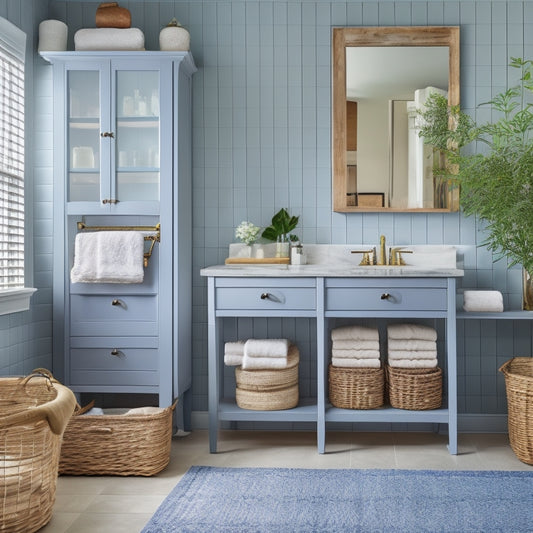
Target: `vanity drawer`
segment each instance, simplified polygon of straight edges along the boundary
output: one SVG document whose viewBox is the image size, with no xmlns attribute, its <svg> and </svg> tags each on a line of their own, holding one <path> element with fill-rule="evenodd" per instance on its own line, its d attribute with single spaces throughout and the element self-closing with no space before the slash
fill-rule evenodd
<svg viewBox="0 0 533 533">
<path fill-rule="evenodd" d="M 70 385 L 95 385 L 104 386 L 115 385 L 119 386 L 126 385 L 155 386 L 159 383 L 158 363 L 159 353 L 157 342 L 157 338 L 137 338 L 133 347 L 130 339 L 121 337 L 114 338 L 86 339 L 82 337 L 71 339 L 70 360 Z"/>
<path fill-rule="evenodd" d="M 111 335 L 154 336 L 158 334 L 157 322 L 158 304 L 157 295 L 93 295 L 75 294 L 71 296 L 70 317 L 70 334 L 76 336 L 107 336 Z"/>
<path fill-rule="evenodd" d="M 382 280 L 370 280 L 366 282 L 359 280 L 354 284 L 330 283 L 326 288 L 326 311 L 447 311 L 447 290 L 440 280 L 429 282 L 425 280 L 419 280 L 421 285 L 411 280 L 394 281 L 389 283 Z"/>
<path fill-rule="evenodd" d="M 256 280 L 251 280 L 246 284 L 223 284 L 217 285 L 215 293 L 217 310 L 240 310 L 263 311 L 279 310 L 310 311 L 316 310 L 316 288 L 314 280 L 275 280 L 270 279 L 264 281 Z"/>
</svg>

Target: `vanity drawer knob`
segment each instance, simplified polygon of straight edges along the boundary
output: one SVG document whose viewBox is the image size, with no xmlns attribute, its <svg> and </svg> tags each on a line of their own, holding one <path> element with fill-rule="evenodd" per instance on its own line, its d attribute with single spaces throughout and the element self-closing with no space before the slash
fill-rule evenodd
<svg viewBox="0 0 533 533">
<path fill-rule="evenodd" d="M 267 292 L 265 292 L 261 294 L 260 298 L 263 300 L 268 299 L 269 297 L 269 293 Z"/>
<path fill-rule="evenodd" d="M 387 300 L 392 296 L 388 293 L 385 293 L 381 294 L 381 300 Z"/>
<path fill-rule="evenodd" d="M 113 348 L 115 349 L 112 349 L 110 353 L 114 356 L 118 356 L 120 353 L 118 349 L 117 348 Z"/>
<path fill-rule="evenodd" d="M 118 299 L 113 299 L 111 303 L 112 306 L 116 306 L 121 305 L 121 301 Z"/>
</svg>

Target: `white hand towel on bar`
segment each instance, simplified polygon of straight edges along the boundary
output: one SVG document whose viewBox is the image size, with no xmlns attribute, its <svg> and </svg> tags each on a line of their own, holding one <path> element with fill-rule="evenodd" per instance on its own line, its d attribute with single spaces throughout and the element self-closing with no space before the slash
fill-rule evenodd
<svg viewBox="0 0 533 533">
<path fill-rule="evenodd" d="M 78 233 L 75 240 L 74 265 L 71 271 L 71 282 L 76 283 L 142 283 L 144 278 L 144 237 L 141 232 L 131 231 L 99 231 L 95 232 Z"/>
<path fill-rule="evenodd" d="M 381 368 L 381 362 L 379 358 L 373 359 L 360 359 L 342 358 L 338 358 L 332 357 L 332 365 L 336 367 L 353 368 Z"/>
<path fill-rule="evenodd" d="M 337 328 L 331 330 L 331 338 L 333 341 L 342 340 L 368 340 L 379 341 L 379 334 L 377 328 L 373 328 L 355 325 L 351 325 L 349 326 L 344 326 Z"/>
<path fill-rule="evenodd" d="M 437 359 L 437 350 L 414 351 L 392 350 L 388 350 L 388 358 L 391 359 L 427 359 Z"/>
<path fill-rule="evenodd" d="M 380 346 L 378 340 L 345 340 L 341 339 L 339 340 L 334 340 L 332 344 L 332 349 L 358 349 L 379 350 Z"/>
<path fill-rule="evenodd" d="M 394 350 L 415 351 L 436 350 L 436 341 L 423 340 L 415 339 L 388 339 L 388 351 Z"/>
<path fill-rule="evenodd" d="M 464 298 L 463 309 L 468 312 L 503 312 L 504 309 L 502 293 L 498 291 L 484 291 L 464 290 Z"/>
<path fill-rule="evenodd" d="M 344 349 L 340 350 L 338 349 L 332 348 L 332 357 L 337 358 L 367 359 L 379 358 L 380 354 L 379 350 L 372 350 Z"/>
<path fill-rule="evenodd" d="M 287 357 L 290 343 L 288 339 L 249 339 L 245 342 L 244 349 L 244 356 L 253 357 Z"/>
<path fill-rule="evenodd" d="M 437 333 L 435 329 L 429 326 L 417 324 L 390 324 L 387 328 L 387 335 L 389 339 L 414 339 L 436 341 L 437 339 Z"/>
<path fill-rule="evenodd" d="M 389 364 L 391 367 L 402 368 L 436 368 L 438 363 L 436 359 L 399 359 L 395 360 L 389 360 Z"/>
</svg>

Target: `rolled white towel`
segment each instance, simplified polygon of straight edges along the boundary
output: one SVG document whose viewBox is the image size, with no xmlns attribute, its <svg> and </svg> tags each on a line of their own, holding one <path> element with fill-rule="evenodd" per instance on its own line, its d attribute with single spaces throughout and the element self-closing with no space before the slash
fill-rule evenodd
<svg viewBox="0 0 533 533">
<path fill-rule="evenodd" d="M 348 326 L 343 326 L 331 330 L 331 338 L 333 341 L 342 340 L 368 340 L 379 341 L 379 334 L 377 328 L 373 328 L 355 325 Z"/>
<path fill-rule="evenodd" d="M 402 359 L 414 360 L 421 359 L 437 359 L 437 349 L 433 350 L 419 351 L 397 350 L 388 350 L 388 357 L 390 360 L 395 359 L 395 360 Z"/>
<path fill-rule="evenodd" d="M 332 357 L 337 358 L 367 359 L 379 359 L 380 355 L 379 350 L 373 350 L 343 349 L 341 350 L 333 348 L 332 351 Z"/>
<path fill-rule="evenodd" d="M 249 339 L 245 342 L 244 349 L 244 357 L 271 357 L 276 358 L 287 357 L 290 344 L 289 340 L 285 339 Z"/>
<path fill-rule="evenodd" d="M 238 366 L 242 365 L 243 359 L 243 355 L 239 354 L 235 354 L 228 353 L 224 354 L 224 364 L 228 366 Z"/>
<path fill-rule="evenodd" d="M 423 340 L 417 339 L 388 339 L 388 350 L 421 351 L 436 350 L 436 341 Z"/>
<path fill-rule="evenodd" d="M 224 346 L 224 353 L 227 354 L 235 355 L 239 355 L 243 356 L 244 354 L 244 347 L 245 341 L 236 341 L 234 342 L 226 342 Z"/>
<path fill-rule="evenodd" d="M 503 312 L 504 308 L 503 303 L 503 297 L 501 292 L 497 291 L 484 291 L 464 290 L 464 300 L 463 309 L 468 312 Z"/>
<path fill-rule="evenodd" d="M 402 368 L 436 368 L 438 363 L 436 359 L 389 359 L 389 364 L 391 367 Z"/>
<path fill-rule="evenodd" d="M 338 358 L 332 357 L 332 365 L 336 367 L 353 368 L 381 368 L 381 362 L 379 358 L 373 359 L 360 359 L 342 358 Z"/>
<path fill-rule="evenodd" d="M 334 340 L 332 344 L 332 349 L 342 349 L 340 350 L 349 349 L 355 349 L 376 350 L 380 350 L 379 341 L 377 340 L 348 340 L 340 339 L 338 340 Z"/>
<path fill-rule="evenodd" d="M 389 339 L 414 339 L 436 341 L 437 339 L 437 333 L 435 329 L 429 326 L 418 324 L 391 324 L 387 326 L 387 334 Z"/>
</svg>

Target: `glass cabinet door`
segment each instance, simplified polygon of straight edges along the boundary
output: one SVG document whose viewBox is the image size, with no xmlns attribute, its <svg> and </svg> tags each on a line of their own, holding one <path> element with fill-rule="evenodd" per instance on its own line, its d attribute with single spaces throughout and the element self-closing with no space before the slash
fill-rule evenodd
<svg viewBox="0 0 533 533">
<path fill-rule="evenodd" d="M 160 92 L 159 71 L 120 70 L 116 72 L 116 100 L 115 104 L 116 114 L 114 172 L 115 178 L 110 194 L 120 202 L 130 201 L 158 202 L 159 198 L 160 176 L 160 140 L 159 136 L 160 126 Z"/>
<path fill-rule="evenodd" d="M 68 145 L 67 163 L 68 167 L 68 182 L 67 197 L 69 202 L 94 201 L 98 202 L 100 198 L 100 93 L 100 73 L 96 70 L 87 71 L 69 70 L 67 79 L 68 87 L 67 95 Z"/>
</svg>

